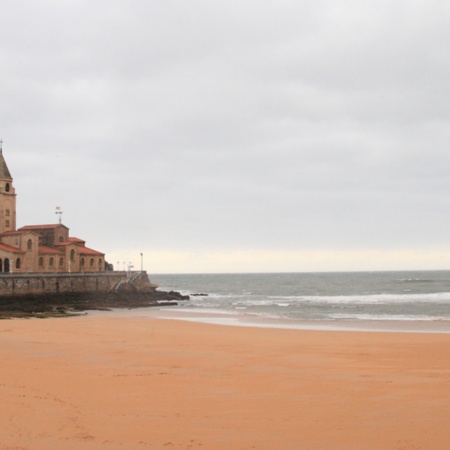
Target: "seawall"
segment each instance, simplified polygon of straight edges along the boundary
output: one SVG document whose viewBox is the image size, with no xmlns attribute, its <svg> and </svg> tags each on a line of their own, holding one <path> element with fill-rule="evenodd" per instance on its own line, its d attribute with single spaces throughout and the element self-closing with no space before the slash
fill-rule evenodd
<svg viewBox="0 0 450 450">
<path fill-rule="evenodd" d="M 146 272 L 130 272 L 110 271 L 111 272 L 88 273 L 75 273 L 53 274 L 32 273 L 24 274 L 0 274 L 0 299 L 3 297 L 16 297 L 31 295 L 74 294 L 83 294 L 106 293 L 122 282 L 122 283 L 132 277 L 135 278 L 135 286 L 140 290 L 146 290 L 151 288 Z"/>
</svg>

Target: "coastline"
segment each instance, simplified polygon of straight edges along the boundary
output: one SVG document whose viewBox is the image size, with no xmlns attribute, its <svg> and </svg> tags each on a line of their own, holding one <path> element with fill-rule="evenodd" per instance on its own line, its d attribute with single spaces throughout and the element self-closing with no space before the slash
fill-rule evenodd
<svg viewBox="0 0 450 450">
<path fill-rule="evenodd" d="M 179 308 L 174 306 L 169 309 L 159 307 L 127 309 L 112 309 L 108 311 L 87 311 L 87 316 L 100 317 L 118 317 L 160 319 L 166 319 L 186 321 L 216 325 L 301 330 L 334 331 L 379 332 L 437 333 L 450 333 L 450 321 L 443 320 L 435 321 L 406 320 L 402 321 L 396 320 L 366 320 L 362 321 L 340 320 L 321 320 L 313 321 L 289 319 L 237 313 L 197 310 L 189 308 Z"/>
<path fill-rule="evenodd" d="M 450 438 L 448 419 L 450 415 L 450 362 L 448 358 L 450 335 L 445 333 L 345 332 L 222 326 L 184 321 L 153 318 L 90 316 L 72 318 L 37 320 L 14 319 L 0 322 L 0 355 L 2 362 L 0 429 L 2 433 L 0 450 L 46 448 L 70 450 L 82 447 L 88 450 L 130 448 L 139 450 L 156 448 L 271 449 L 296 450 L 300 448 L 340 450 L 446 449 Z"/>
</svg>

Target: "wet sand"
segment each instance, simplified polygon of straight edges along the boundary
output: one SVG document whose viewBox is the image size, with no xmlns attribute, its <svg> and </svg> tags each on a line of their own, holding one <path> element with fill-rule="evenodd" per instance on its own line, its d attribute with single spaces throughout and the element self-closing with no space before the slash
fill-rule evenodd
<svg viewBox="0 0 450 450">
<path fill-rule="evenodd" d="M 444 320 L 325 320 L 297 320 L 282 318 L 267 317 L 253 314 L 240 314 L 231 312 L 199 310 L 187 308 L 180 309 L 176 307 L 164 308 L 154 307 L 148 308 L 114 309 L 103 311 L 96 310 L 83 313 L 95 317 L 157 318 L 182 320 L 194 322 L 221 325 L 272 328 L 306 330 L 348 331 L 403 332 L 430 333 L 450 333 L 450 320 Z"/>
<path fill-rule="evenodd" d="M 0 400 L 0 450 L 73 449 L 233 449 L 332 450 L 447 449 L 450 441 L 450 333 L 418 333 L 326 331 L 224 326 L 184 321 L 142 318 L 88 316 L 64 319 L 0 320 Z"/>
</svg>

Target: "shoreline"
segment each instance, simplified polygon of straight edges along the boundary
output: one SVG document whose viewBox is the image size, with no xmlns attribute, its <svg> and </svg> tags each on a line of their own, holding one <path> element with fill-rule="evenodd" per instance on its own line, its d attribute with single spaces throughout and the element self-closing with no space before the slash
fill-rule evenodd
<svg viewBox="0 0 450 450">
<path fill-rule="evenodd" d="M 299 330 L 338 331 L 373 332 L 433 333 L 450 334 L 450 321 L 442 320 L 431 321 L 409 320 L 402 321 L 394 320 L 371 320 L 359 321 L 344 320 L 328 321 L 324 320 L 312 321 L 290 319 L 226 312 L 209 311 L 189 309 L 181 309 L 174 306 L 169 309 L 161 307 L 125 309 L 112 309 L 108 311 L 86 311 L 88 316 L 95 317 L 118 317 L 178 320 L 224 326 L 234 326 Z"/>
<path fill-rule="evenodd" d="M 450 361 L 448 357 L 450 335 L 443 333 L 388 333 L 327 331 L 228 326 L 155 318 L 86 315 L 64 319 L 0 321 L 0 356 L 2 364 L 0 423 L 2 432 L 0 450 L 45 448 L 98 450 L 171 448 L 182 449 L 206 448 L 218 450 L 241 449 L 274 450 L 320 449 L 375 450 L 421 449 L 446 450 L 450 439 L 448 420 L 450 416 Z"/>
</svg>

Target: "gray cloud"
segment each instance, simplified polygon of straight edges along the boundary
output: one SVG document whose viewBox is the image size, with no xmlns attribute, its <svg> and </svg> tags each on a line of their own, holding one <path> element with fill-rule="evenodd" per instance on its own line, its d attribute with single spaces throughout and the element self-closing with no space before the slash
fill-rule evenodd
<svg viewBox="0 0 450 450">
<path fill-rule="evenodd" d="M 18 196 L 20 224 L 54 221 L 53 206 L 62 205 L 64 221 L 74 234 L 111 253 L 125 248 L 166 251 L 286 250 L 299 252 L 329 249 L 432 250 L 450 245 L 448 190 L 449 142 L 450 8 L 443 2 L 280 1 L 208 2 L 117 1 L 5 2 L 0 35 L 0 134 L 4 141 L 4 154 L 15 179 Z M 329 268 L 343 269 L 337 260 Z"/>
</svg>

